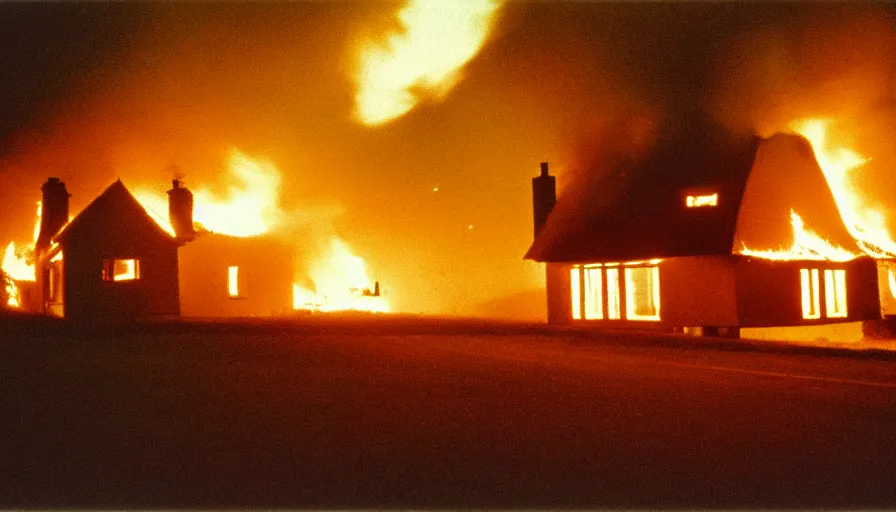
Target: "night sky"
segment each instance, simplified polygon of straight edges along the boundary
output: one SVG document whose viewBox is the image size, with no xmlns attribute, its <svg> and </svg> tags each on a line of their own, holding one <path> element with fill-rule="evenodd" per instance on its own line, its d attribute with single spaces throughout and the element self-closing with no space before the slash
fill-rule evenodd
<svg viewBox="0 0 896 512">
<path fill-rule="evenodd" d="M 215 3 L 0 3 L 0 201 L 4 204 L 0 240 L 28 241 L 40 184 L 50 175 L 62 177 L 72 194 L 72 210 L 76 212 L 119 176 L 129 186 L 156 186 L 163 194 L 172 162 L 185 171 L 187 184 L 220 184 L 228 153 L 234 148 L 277 165 L 284 173 L 282 205 L 305 219 L 299 239 L 311 232 L 340 235 L 367 263 L 372 277 L 381 281 L 396 310 L 411 312 L 520 314 L 543 307 L 538 296 L 515 308 L 507 298 L 544 287 L 541 267 L 521 260 L 532 239 L 530 183 L 541 161 L 550 161 L 562 188 L 585 182 L 598 149 L 610 139 L 624 146 L 640 124 L 686 128 L 688 117 L 700 112 L 733 129 L 768 136 L 798 116 L 833 116 L 853 146 L 873 159 L 863 180 L 886 202 L 896 191 L 888 184 L 896 158 L 895 8 L 890 4 L 513 2 L 504 7 L 490 39 L 451 92 L 382 127 L 365 127 L 352 118 L 356 50 L 361 41 L 394 28 L 394 4 L 381 2 Z M 482 305 L 503 300 L 503 307 Z"/>
</svg>

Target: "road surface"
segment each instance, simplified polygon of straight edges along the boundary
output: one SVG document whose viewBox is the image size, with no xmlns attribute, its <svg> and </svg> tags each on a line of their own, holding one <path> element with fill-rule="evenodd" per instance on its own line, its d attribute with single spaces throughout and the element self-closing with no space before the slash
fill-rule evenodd
<svg viewBox="0 0 896 512">
<path fill-rule="evenodd" d="M 710 343 L 667 336 L 600 334 L 505 324 L 424 321 L 411 318 L 382 323 L 351 320 L 232 324 L 220 322 L 198 326 L 183 323 L 130 327 L 8 326 L 0 337 L 0 507 L 114 507 L 459 508 L 673 507 L 678 508 L 813 508 L 896 507 L 896 362 L 894 358 L 840 353 L 743 349 L 735 343 Z"/>
</svg>

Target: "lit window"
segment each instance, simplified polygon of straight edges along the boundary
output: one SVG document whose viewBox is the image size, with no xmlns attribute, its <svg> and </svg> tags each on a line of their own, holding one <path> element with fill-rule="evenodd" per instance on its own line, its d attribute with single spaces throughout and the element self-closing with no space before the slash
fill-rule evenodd
<svg viewBox="0 0 896 512">
<path fill-rule="evenodd" d="M 575 319 L 581 319 L 581 294 L 580 267 L 573 267 L 570 272 L 571 294 L 572 318 Z"/>
<path fill-rule="evenodd" d="M 599 266 L 585 267 L 585 319 L 603 319 L 603 301 L 602 270 Z"/>
<path fill-rule="evenodd" d="M 102 277 L 103 281 L 131 281 L 140 279 L 140 264 L 139 260 L 133 259 L 103 259 L 103 266 Z"/>
<path fill-rule="evenodd" d="M 240 288 L 239 285 L 239 266 L 228 266 L 228 293 L 230 297 L 239 297 Z"/>
<path fill-rule="evenodd" d="M 825 269 L 824 271 L 826 316 L 833 318 L 842 318 L 847 316 L 847 312 L 845 270 L 841 269 Z"/>
<path fill-rule="evenodd" d="M 819 273 L 818 269 L 800 269 L 801 285 L 802 311 L 804 319 L 817 319 L 821 317 L 820 309 L 819 286 Z"/>
<path fill-rule="evenodd" d="M 621 303 L 620 296 L 619 273 L 619 268 L 606 268 L 607 292 L 607 317 L 612 320 L 621 318 Z"/>
<path fill-rule="evenodd" d="M 626 318 L 630 320 L 651 321 L 660 321 L 659 270 L 657 266 L 645 267 L 625 268 Z"/>
<path fill-rule="evenodd" d="M 888 268 L 888 283 L 891 296 L 896 300 L 896 275 L 894 275 L 892 268 Z"/>
<path fill-rule="evenodd" d="M 698 195 L 690 195 L 686 196 L 686 205 L 688 208 L 709 207 L 714 207 L 718 205 L 718 193 L 712 193 L 714 194 Z"/>
<path fill-rule="evenodd" d="M 51 260 L 51 262 L 48 268 L 49 273 L 48 278 L 48 301 L 53 303 L 60 302 L 62 298 L 62 265 Z"/>
</svg>

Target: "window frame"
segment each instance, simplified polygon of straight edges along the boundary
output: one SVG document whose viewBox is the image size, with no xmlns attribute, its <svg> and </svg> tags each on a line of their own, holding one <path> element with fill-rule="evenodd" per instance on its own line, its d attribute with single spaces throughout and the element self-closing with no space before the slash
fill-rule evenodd
<svg viewBox="0 0 896 512">
<path fill-rule="evenodd" d="M 825 301 L 825 316 L 829 318 L 844 318 L 848 317 L 848 307 L 846 277 L 846 269 L 838 269 L 826 268 L 823 273 Z"/>
<path fill-rule="evenodd" d="M 659 268 L 660 259 L 650 259 L 625 262 L 616 262 L 581 264 L 573 264 L 569 269 L 570 287 L 570 313 L 572 321 L 593 320 L 648 322 L 661 322 L 661 302 Z M 648 269 L 651 284 L 650 299 L 654 313 L 649 315 L 637 315 L 633 296 L 628 292 L 635 289 L 631 276 L 640 269 Z"/>
<path fill-rule="evenodd" d="M 141 281 L 143 277 L 140 258 L 102 258 L 101 280 L 106 283 L 131 283 Z M 119 277 L 129 275 L 116 273 L 116 265 L 120 262 L 125 263 L 132 262 L 132 268 L 128 270 L 134 277 L 120 278 Z"/>
<path fill-rule="evenodd" d="M 598 265 L 587 265 L 582 268 L 584 275 L 584 299 L 583 304 L 584 312 L 584 319 L 589 320 L 604 320 L 604 279 L 602 266 Z"/>
<path fill-rule="evenodd" d="M 802 318 L 806 320 L 816 320 L 821 318 L 820 286 L 819 277 L 819 268 L 800 268 L 800 279 Z"/>
<path fill-rule="evenodd" d="M 645 265 L 629 266 L 624 268 L 625 290 L 625 301 L 626 303 L 625 314 L 627 320 L 657 322 L 661 320 L 661 300 L 659 276 L 659 269 L 657 264 Z M 633 292 L 636 288 L 634 281 L 634 276 L 636 271 L 645 270 L 648 276 L 649 289 L 647 297 L 652 305 L 653 314 L 643 314 L 637 313 L 636 295 Z"/>
<path fill-rule="evenodd" d="M 227 299 L 243 299 L 247 298 L 247 282 L 245 270 L 242 265 L 227 265 L 226 293 Z"/>
</svg>

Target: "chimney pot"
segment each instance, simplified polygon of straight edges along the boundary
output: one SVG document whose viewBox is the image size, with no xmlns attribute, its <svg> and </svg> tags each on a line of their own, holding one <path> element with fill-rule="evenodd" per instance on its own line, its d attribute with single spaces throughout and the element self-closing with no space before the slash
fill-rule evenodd
<svg viewBox="0 0 896 512">
<path fill-rule="evenodd" d="M 51 177 L 42 185 L 41 226 L 35 246 L 36 252 L 42 252 L 48 248 L 51 240 L 68 222 L 69 210 L 69 195 L 64 183 L 57 177 Z"/>
<path fill-rule="evenodd" d="M 555 177 L 549 175 L 548 166 L 547 162 L 540 163 L 540 175 L 532 179 L 533 205 L 534 234 L 536 238 L 543 228 L 549 215 L 556 203 L 556 182 Z"/>
<path fill-rule="evenodd" d="M 174 231 L 177 238 L 182 241 L 187 241 L 191 240 L 196 236 L 193 227 L 193 209 L 194 203 L 192 191 L 183 186 L 180 177 L 175 177 L 172 181 L 172 189 L 167 191 L 169 198 L 169 221 Z"/>
</svg>

